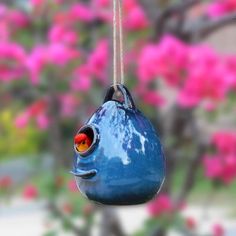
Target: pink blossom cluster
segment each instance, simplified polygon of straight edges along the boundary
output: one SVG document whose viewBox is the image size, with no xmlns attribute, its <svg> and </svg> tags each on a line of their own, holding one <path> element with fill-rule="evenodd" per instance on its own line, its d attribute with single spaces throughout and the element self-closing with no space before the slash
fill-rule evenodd
<svg viewBox="0 0 236 236">
<path fill-rule="evenodd" d="M 207 9 L 207 13 L 209 17 L 214 18 L 220 17 L 228 13 L 235 12 L 236 12 L 236 1 L 234 0 L 216 0 L 212 3 L 210 3 Z"/>
<path fill-rule="evenodd" d="M 0 42 L 0 80 L 5 81 L 10 81 L 18 79 L 22 77 L 26 72 L 25 61 L 27 57 L 26 53 L 23 47 L 20 45 L 16 43 L 6 42 Z"/>
<path fill-rule="evenodd" d="M 195 218 L 191 217 L 187 217 L 185 220 L 186 227 L 187 229 L 193 231 L 191 230 L 195 230 L 197 226 L 197 222 Z"/>
<path fill-rule="evenodd" d="M 64 93 L 59 96 L 60 104 L 60 112 L 63 117 L 72 117 L 76 114 L 77 108 L 80 103 L 79 99 L 73 94 L 71 93 Z"/>
<path fill-rule="evenodd" d="M 124 16 L 125 14 L 124 21 L 124 26 L 129 30 L 139 30 L 146 29 L 149 25 L 149 21 L 146 15 L 144 10 L 138 2 L 139 1 L 133 0 L 128 0 L 124 1 Z"/>
<path fill-rule="evenodd" d="M 112 21 L 111 1 L 105 0 L 93 0 L 89 3 L 77 3 L 73 5 L 68 9 L 66 11 L 62 11 L 58 12 L 55 16 L 55 22 L 60 23 L 65 22 L 68 24 L 72 24 L 76 22 L 81 22 L 90 23 L 94 21 L 98 20 L 109 23 Z M 137 0 L 123 0 L 124 16 L 124 27 L 129 30 L 142 30 L 147 28 L 149 24 L 149 21 L 146 15 L 144 10 L 138 2 Z"/>
<path fill-rule="evenodd" d="M 47 102 L 44 100 L 38 100 L 32 104 L 23 112 L 16 117 L 15 124 L 18 128 L 23 128 L 27 126 L 31 120 L 35 120 L 38 127 L 38 128 L 43 130 L 48 128 L 50 122 L 47 113 Z"/>
<path fill-rule="evenodd" d="M 0 191 L 3 190 L 4 190 L 8 189 L 12 186 L 13 182 L 12 178 L 9 176 L 2 176 L 4 177 L 0 177 Z"/>
<path fill-rule="evenodd" d="M 29 200 L 34 200 L 39 197 L 39 193 L 38 189 L 35 185 L 31 184 L 28 184 L 24 187 L 23 192 L 22 194 L 24 199 Z"/>
<path fill-rule="evenodd" d="M 77 44 L 79 38 L 78 36 L 78 32 L 77 32 L 72 28 L 74 27 L 63 25 L 65 24 L 56 24 L 52 26 L 48 34 L 49 41 L 53 44 L 54 43 L 61 43 L 69 45 L 76 45 L 76 42 Z"/>
<path fill-rule="evenodd" d="M 226 235 L 226 233 L 224 227 L 220 224 L 214 224 L 212 228 L 213 234 L 213 236 L 222 236 Z"/>
<path fill-rule="evenodd" d="M 67 187 L 69 191 L 73 193 L 77 193 L 78 191 L 77 185 L 75 180 L 74 179 L 70 179 L 67 184 Z"/>
<path fill-rule="evenodd" d="M 68 46 L 62 43 L 50 43 L 52 44 L 44 45 L 38 45 L 33 48 L 31 52 L 28 56 L 26 60 L 25 64 L 29 73 L 31 81 L 34 85 L 36 85 L 40 82 L 40 78 L 43 72 L 48 66 L 53 65 L 59 67 L 63 67 L 70 63 L 74 60 L 78 59 L 80 55 L 80 53 L 76 48 Z"/>
<path fill-rule="evenodd" d="M 159 217 L 164 215 L 173 213 L 175 210 L 174 204 L 169 196 L 170 195 L 164 194 L 160 194 L 158 197 L 148 204 L 148 210 L 149 214 L 153 217 Z"/>
<path fill-rule="evenodd" d="M 64 12 L 63 10 L 55 12 L 54 22 L 48 32 L 48 42 L 35 45 L 31 50 L 26 51 L 22 45 L 16 43 L 12 43 L 6 30 L 0 30 L 1 33 L 6 32 L 5 42 L 0 40 L 0 80 L 9 81 L 25 77 L 28 77 L 34 85 L 38 85 L 45 70 L 52 66 L 55 66 L 61 69 L 72 63 L 76 66 L 81 58 L 87 56 L 87 52 L 82 54 L 78 48 L 79 38 L 77 27 L 78 22 L 87 22 L 95 19 L 94 16 L 95 12 L 92 7 L 95 3 L 102 7 L 107 6 L 107 1 L 93 1 L 88 5 L 80 3 L 72 5 Z M 93 52 L 88 55 L 88 58 L 84 58 L 87 62 L 78 67 L 77 66 L 73 73 L 73 67 L 71 73 L 76 80 L 72 80 L 73 87 L 78 90 L 86 91 L 90 88 L 91 78 L 96 78 L 103 82 L 106 80 L 106 73 L 108 61 L 108 42 L 105 40 L 100 40 Z M 32 1 L 31 4 L 36 7 L 42 6 L 50 1 Z M 0 5 L 0 16 L 8 14 L 7 8 Z M 1 17 L 0 17 L 0 27 L 7 21 Z M 12 28 L 7 24 L 4 25 L 4 29 Z M 19 21 L 15 16 L 14 21 L 21 22 L 19 18 Z M 15 11 L 14 15 L 18 15 Z M 1 40 L 5 37 L 0 37 Z"/>
<path fill-rule="evenodd" d="M 43 5 L 43 3 L 44 5 L 47 0 L 31 0 L 30 2 L 33 7 L 39 7 Z"/>
<path fill-rule="evenodd" d="M 168 35 L 163 37 L 159 43 L 145 45 L 142 49 L 139 56 L 137 74 L 138 72 L 139 86 L 139 90 L 146 101 L 147 99 L 149 84 L 157 79 L 163 80 L 167 85 L 177 89 L 177 101 L 180 106 L 189 108 L 201 105 L 211 107 L 225 99 L 227 94 L 235 87 L 236 77 L 235 57 L 224 57 L 218 54 L 212 49 L 203 45 L 188 45 L 173 37 L 173 36 Z M 153 96 L 153 99 L 150 99 L 150 104 L 155 104 L 155 99 L 158 106 L 160 103 L 160 99 Z"/>
<path fill-rule="evenodd" d="M 212 143 L 216 149 L 216 154 L 210 154 L 205 156 L 204 159 L 203 164 L 206 176 L 211 179 L 215 180 L 219 180 L 226 184 L 229 184 L 233 182 L 236 178 L 236 132 L 224 131 L 226 132 L 218 132 L 214 134 L 212 139 Z"/>
<path fill-rule="evenodd" d="M 2 36 L 0 39 L 0 80 L 8 82 L 14 80 L 22 78 L 25 76 L 29 77 L 33 85 L 38 85 L 43 72 L 51 65 L 64 68 L 67 65 L 80 57 L 80 52 L 76 46 L 78 39 L 77 32 L 70 28 L 63 25 L 53 25 L 48 34 L 48 41 L 50 42 L 41 45 L 39 44 L 36 45 L 28 52 L 25 50 L 23 45 L 13 42 L 9 39 L 1 41 Z M 0 23 L 0 33 L 3 32 L 1 29 L 1 21 Z M 0 7 L 0 16 L 1 14 L 1 5 Z"/>
<path fill-rule="evenodd" d="M 97 18 L 98 19 L 105 22 L 111 22 L 112 20 L 111 4 L 112 2 L 108 0 L 92 0 L 91 3 L 91 8 L 94 9 L 92 10 L 97 12 L 95 14 Z"/>
<path fill-rule="evenodd" d="M 19 29 L 25 28 L 30 24 L 28 16 L 23 12 L 19 10 L 13 9 L 8 8 L 6 5 L 2 4 L 0 4 L 0 41 L 5 41 L 9 40 L 12 35 L 13 34 Z"/>
<path fill-rule="evenodd" d="M 37 20 L 37 17 L 30 18 L 24 12 L 9 9 L 3 5 L 0 5 L 0 33 L 4 33 L 5 37 L 0 37 L 0 80 L 5 81 L 10 81 L 22 78 L 29 78 L 33 85 L 39 85 L 43 76 L 45 71 L 55 65 L 59 70 L 66 69 L 68 65 L 73 65 L 70 69 L 70 76 L 73 77 L 70 83 L 72 89 L 76 91 L 87 91 L 91 88 L 92 79 L 96 79 L 103 83 L 106 83 L 108 66 L 109 61 L 108 54 L 108 41 L 103 39 L 99 41 L 91 53 L 82 53 L 78 46 L 79 40 L 78 27 L 78 23 L 89 23 L 93 21 L 100 20 L 110 23 L 112 19 L 110 7 L 111 2 L 107 0 L 93 0 L 88 3 L 78 3 L 65 7 L 59 7 L 64 4 L 62 0 L 53 1 L 45 0 L 31 0 L 30 2 L 34 9 L 48 9 L 48 4 L 58 4 L 59 8 L 55 12 L 51 12 L 50 16 L 53 22 L 52 26 L 48 31 L 48 40 L 42 44 L 38 44 L 27 50 L 21 44 L 13 43 L 9 35 L 8 29 L 12 29 L 12 25 L 26 26 Z M 141 6 L 137 0 L 128 0 L 124 2 L 124 24 L 127 29 L 132 30 L 139 30 L 148 27 L 148 20 Z M 43 12 L 42 17 L 47 13 Z"/>
<path fill-rule="evenodd" d="M 37 126 L 40 130 L 44 130 L 48 128 L 50 124 L 50 119 L 48 113 L 49 108 L 48 107 L 48 103 L 46 99 L 42 99 L 36 101 L 30 105 L 22 112 L 16 117 L 15 122 L 16 127 L 20 128 L 24 128 L 29 125 L 31 121 L 35 122 Z M 72 93 L 63 93 L 65 94 L 60 94 L 58 95 L 58 99 L 60 106 L 60 115 L 65 118 L 72 117 L 76 114 L 76 109 L 80 103 L 79 99 Z"/>
<path fill-rule="evenodd" d="M 92 80 L 93 78 L 103 83 L 106 83 L 107 79 L 106 75 L 108 70 L 109 60 L 109 49 L 108 40 L 105 39 L 101 39 L 97 44 L 95 48 L 89 55 L 85 63 L 80 65 L 74 70 L 73 77 L 74 77 L 71 81 L 70 85 L 72 90 L 81 91 L 87 91 L 91 88 Z"/>
</svg>

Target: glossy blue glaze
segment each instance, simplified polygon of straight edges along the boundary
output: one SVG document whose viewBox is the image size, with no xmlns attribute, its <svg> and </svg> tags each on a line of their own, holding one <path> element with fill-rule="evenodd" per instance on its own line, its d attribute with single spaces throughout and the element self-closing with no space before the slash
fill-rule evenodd
<svg viewBox="0 0 236 236">
<path fill-rule="evenodd" d="M 125 87 L 119 85 L 126 101 L 123 103 L 109 99 L 113 96 L 110 94 L 103 105 L 96 111 L 86 124 L 95 130 L 95 142 L 92 149 L 85 155 L 81 155 L 75 149 L 75 157 L 73 174 L 75 175 L 77 184 L 81 192 L 91 200 L 104 204 L 111 205 L 131 205 L 144 203 L 152 199 L 158 192 L 164 180 L 165 174 L 165 164 L 163 150 L 158 136 L 149 120 L 139 111 L 135 107 L 132 98 Z"/>
</svg>

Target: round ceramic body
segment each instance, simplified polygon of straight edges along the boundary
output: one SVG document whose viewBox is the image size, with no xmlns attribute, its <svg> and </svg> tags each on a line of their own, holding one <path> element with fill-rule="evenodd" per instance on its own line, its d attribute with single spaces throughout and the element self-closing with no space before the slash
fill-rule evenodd
<svg viewBox="0 0 236 236">
<path fill-rule="evenodd" d="M 164 180 L 165 174 L 165 164 L 163 150 L 159 138 L 150 122 L 143 114 L 130 104 L 120 102 L 113 100 L 109 100 L 104 103 L 93 115 L 86 124 L 79 132 L 89 130 L 93 133 L 93 145 L 87 153 L 80 153 L 75 150 L 75 157 L 73 174 L 76 176 L 76 182 L 81 192 L 91 200 L 104 204 L 111 205 L 131 205 L 144 203 L 152 199 L 158 192 Z"/>
</svg>

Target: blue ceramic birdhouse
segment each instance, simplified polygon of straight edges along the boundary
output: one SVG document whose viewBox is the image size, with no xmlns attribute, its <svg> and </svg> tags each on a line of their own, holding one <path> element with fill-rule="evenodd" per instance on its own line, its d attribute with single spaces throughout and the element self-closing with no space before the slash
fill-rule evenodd
<svg viewBox="0 0 236 236">
<path fill-rule="evenodd" d="M 132 205 L 144 203 L 150 200 L 157 194 L 161 187 L 165 177 L 165 163 L 163 151 L 160 140 L 154 128 L 148 119 L 137 109 L 129 92 L 125 86 L 121 85 L 117 85 L 118 90 L 123 94 L 124 101 L 122 102 L 112 99 L 116 90 L 112 86 L 108 91 L 103 104 L 92 116 L 85 125 L 79 131 L 75 137 L 74 144 L 75 155 L 74 168 L 72 172 L 75 176 L 78 188 L 89 199 L 107 205 Z"/>
</svg>

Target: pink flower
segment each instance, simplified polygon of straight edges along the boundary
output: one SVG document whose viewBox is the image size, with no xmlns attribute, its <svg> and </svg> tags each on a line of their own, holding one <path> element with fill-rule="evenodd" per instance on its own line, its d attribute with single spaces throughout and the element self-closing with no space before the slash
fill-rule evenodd
<svg viewBox="0 0 236 236">
<path fill-rule="evenodd" d="M 202 98 L 208 98 L 214 100 L 219 101 L 224 99 L 228 88 L 225 84 L 225 78 L 222 78 L 222 75 L 216 73 L 214 74 L 209 74 L 208 72 L 208 77 L 206 80 L 206 76 L 208 69 L 209 68 L 206 68 L 201 71 L 200 70 L 192 71 L 191 77 L 187 80 L 183 89 L 180 94 L 180 98 L 179 102 L 183 107 L 185 100 L 183 103 L 183 97 L 186 97 L 187 101 L 190 97 L 191 101 L 194 99 L 195 103 L 191 104 L 190 105 L 190 106 L 194 105 L 198 105 L 201 102 Z"/>
<path fill-rule="evenodd" d="M 0 42 L 5 42 L 9 41 L 10 35 L 9 27 L 7 22 L 5 21 L 0 21 Z"/>
<path fill-rule="evenodd" d="M 187 217 L 185 221 L 186 225 L 186 227 L 190 230 L 194 230 L 195 229 L 197 224 L 195 219 L 191 217 Z"/>
<path fill-rule="evenodd" d="M 102 20 L 102 21 L 110 23 L 112 19 L 111 5 L 111 1 L 107 0 L 92 0 L 91 6 L 94 13 L 94 17 L 97 19 Z"/>
<path fill-rule="evenodd" d="M 53 18 L 53 22 L 58 25 L 58 24 L 61 25 L 66 25 L 66 26 L 71 24 L 72 23 L 73 23 L 71 18 L 70 20 L 70 13 L 67 11 L 57 11 L 59 12 L 55 12 L 55 14 Z"/>
<path fill-rule="evenodd" d="M 28 125 L 29 121 L 31 120 L 35 120 L 38 127 L 38 128 L 43 130 L 48 128 L 50 122 L 48 116 L 46 115 L 48 106 L 47 102 L 43 99 L 39 100 L 30 105 L 25 111 L 18 116 L 17 117 L 15 121 L 15 125 L 19 128 L 23 128 Z"/>
<path fill-rule="evenodd" d="M 77 186 L 75 180 L 73 179 L 69 181 L 67 186 L 68 186 L 69 191 L 72 192 L 78 192 Z"/>
<path fill-rule="evenodd" d="M 23 196 L 25 199 L 32 200 L 37 198 L 39 194 L 38 191 L 38 190 L 34 185 L 30 184 L 28 186 L 27 184 L 24 188 L 23 192 Z"/>
<path fill-rule="evenodd" d="M 160 106 L 164 105 L 165 101 L 162 96 L 160 96 L 157 92 L 153 91 L 151 91 L 147 92 L 143 97 L 145 103 L 146 102 L 148 104 L 156 106 Z"/>
<path fill-rule="evenodd" d="M 16 127 L 19 128 L 24 128 L 28 125 L 30 117 L 28 113 L 27 112 L 23 112 L 25 113 L 22 113 L 16 117 L 15 122 Z"/>
<path fill-rule="evenodd" d="M 31 5 L 37 8 L 37 7 L 41 7 L 44 3 L 45 5 L 45 2 L 48 0 L 30 0 Z"/>
<path fill-rule="evenodd" d="M 223 166 L 224 168 L 222 172 L 220 177 L 225 184 L 229 184 L 233 182 L 236 178 L 236 155 L 228 155 L 224 157 Z"/>
<path fill-rule="evenodd" d="M 72 204 L 68 203 L 64 203 L 62 206 L 62 208 L 63 212 L 67 214 L 71 214 L 73 212 L 73 208 Z"/>
<path fill-rule="evenodd" d="M 38 84 L 40 80 L 40 76 L 42 71 L 44 67 L 47 62 L 47 57 L 46 52 L 43 46 L 36 46 L 28 57 L 26 61 L 26 66 L 29 71 L 30 77 L 30 79 L 33 85 L 37 85 Z"/>
<path fill-rule="evenodd" d="M 93 12 L 89 6 L 81 3 L 76 3 L 78 4 L 73 5 L 70 10 L 70 15 L 71 19 L 76 20 L 80 20 L 85 22 L 89 22 L 93 21 L 94 17 L 94 16 Z"/>
<path fill-rule="evenodd" d="M 204 164 L 205 173 L 208 178 L 213 179 L 221 180 L 222 182 L 226 184 L 230 184 L 232 182 L 236 179 L 236 154 L 232 155 L 220 156 L 214 155 L 216 156 L 206 156 L 204 159 L 203 166 Z"/>
<path fill-rule="evenodd" d="M 129 30 L 141 30 L 147 28 L 149 24 L 148 20 L 143 9 L 139 6 L 136 6 L 130 10 L 125 17 L 124 22 L 124 26 Z"/>
<path fill-rule="evenodd" d="M 229 56 L 225 58 L 226 67 L 235 75 L 236 73 L 236 57 L 234 56 Z M 232 82 L 232 89 L 236 90 L 236 76 L 235 76 L 233 81 Z"/>
<path fill-rule="evenodd" d="M 222 161 L 221 157 L 217 156 L 205 156 L 204 158 L 204 162 L 203 162 L 205 170 L 205 174 L 208 178 L 212 179 L 220 177 L 222 173 L 223 169 Z"/>
<path fill-rule="evenodd" d="M 100 7 L 109 7 L 110 5 L 110 0 L 94 0 L 92 1 L 95 6 Z"/>
<path fill-rule="evenodd" d="M 211 112 L 215 110 L 216 110 L 217 106 L 217 104 L 212 101 L 206 101 L 208 100 L 205 101 L 202 103 L 203 107 L 205 110 L 206 111 Z"/>
<path fill-rule="evenodd" d="M 137 93 L 139 97 L 140 96 L 144 102 L 150 105 L 157 106 L 161 106 L 165 104 L 165 100 L 157 91 L 153 91 L 149 90 L 145 87 L 146 85 L 141 83 L 137 89 Z"/>
<path fill-rule="evenodd" d="M 78 41 L 78 36 L 77 32 L 74 31 L 66 28 L 61 25 L 54 25 L 50 30 L 48 36 L 49 40 L 53 43 L 59 43 L 74 44 Z"/>
<path fill-rule="evenodd" d="M 125 12 L 133 11 L 131 10 L 133 9 L 138 6 L 139 6 L 137 0 L 126 0 L 126 2 L 125 0 L 123 4 L 125 5 L 123 7 Z"/>
<path fill-rule="evenodd" d="M 46 130 L 49 126 L 50 120 L 49 122 L 49 118 L 46 114 L 42 113 L 36 117 L 36 121 L 38 128 L 42 130 Z"/>
<path fill-rule="evenodd" d="M 150 44 L 144 47 L 141 52 L 139 57 L 138 66 L 138 76 L 141 81 L 149 81 L 159 77 L 165 80 L 169 84 L 175 86 L 183 81 L 184 73 L 188 60 L 188 47 L 178 40 L 171 36 L 166 35 L 159 44 Z"/>
<path fill-rule="evenodd" d="M 95 209 L 93 204 L 89 203 L 87 204 L 83 207 L 83 211 L 82 209 L 84 215 L 87 216 L 91 215 L 94 211 Z"/>
<path fill-rule="evenodd" d="M 236 71 L 236 56 L 234 55 L 229 55 L 231 56 L 226 56 L 225 61 L 226 59 L 226 64 L 229 68 L 230 69 L 234 71 Z"/>
<path fill-rule="evenodd" d="M 171 36 L 167 35 L 162 39 L 158 49 L 159 51 L 160 59 L 158 67 L 158 73 L 159 73 L 161 77 L 162 75 L 167 82 L 167 83 L 173 86 L 180 85 L 183 81 L 186 68 L 189 58 L 189 49 L 186 44 L 185 44 L 179 40 Z"/>
<path fill-rule="evenodd" d="M 217 55 L 217 54 L 213 49 L 206 45 L 194 45 L 190 47 L 189 46 L 188 54 L 189 52 L 188 58 L 189 56 L 189 61 L 188 65 L 189 69 L 193 68 L 194 66 L 203 67 L 213 67 L 219 65 L 219 62 L 221 62 L 219 55 Z"/>
<path fill-rule="evenodd" d="M 219 2 L 215 2 L 211 4 L 210 4 L 207 9 L 207 13 L 210 18 L 215 18 L 223 15 L 227 12 L 225 6 L 226 5 L 224 5 Z"/>
<path fill-rule="evenodd" d="M 24 65 L 26 57 L 26 54 L 24 48 L 22 48 L 22 46 L 15 43 L 1 42 L 0 43 L 0 80 L 7 81 L 15 80 L 20 78 L 24 75 L 25 71 L 25 67 Z"/>
<path fill-rule="evenodd" d="M 181 91 L 179 95 L 178 96 L 178 103 L 181 107 L 185 108 L 189 108 L 194 107 L 200 102 L 200 98 L 194 94 L 188 93 L 184 91 Z"/>
<path fill-rule="evenodd" d="M 7 14 L 8 10 L 6 6 L 7 5 L 1 4 L 0 5 L 0 16 L 1 18 Z"/>
<path fill-rule="evenodd" d="M 9 176 L 3 176 L 5 177 L 1 177 L 0 180 L 0 190 L 3 189 L 3 190 L 7 189 L 12 186 L 12 184 L 13 182 L 11 177 Z"/>
<path fill-rule="evenodd" d="M 189 71 L 189 77 L 186 81 L 183 88 L 180 92 L 179 97 L 179 104 L 183 106 L 193 106 L 197 105 L 204 100 L 214 101 L 216 102 L 223 101 L 226 97 L 227 94 L 230 90 L 232 83 L 233 79 L 233 75 L 220 65 L 214 66 L 215 67 L 210 67 L 206 65 L 197 65 Z M 183 98 L 190 99 L 190 101 L 194 101 L 194 103 L 186 103 Z"/>
<path fill-rule="evenodd" d="M 74 79 L 71 81 L 70 86 L 72 90 L 82 91 L 86 92 L 87 91 L 91 88 L 91 73 L 87 65 L 83 65 L 79 67 L 74 71 Z"/>
<path fill-rule="evenodd" d="M 224 236 L 225 235 L 225 231 L 222 225 L 218 224 L 215 224 L 213 227 L 213 236 Z"/>
<path fill-rule="evenodd" d="M 148 44 L 142 48 L 138 60 L 138 78 L 142 86 L 146 84 L 146 88 L 151 81 L 158 79 L 163 81 L 177 90 L 177 101 L 179 106 L 186 108 L 192 108 L 200 105 L 208 111 L 216 110 L 216 105 L 225 101 L 229 92 L 236 88 L 236 78 L 235 74 L 236 70 L 236 60 L 232 57 L 222 57 L 209 47 L 201 45 L 189 46 L 176 39 L 172 36 L 166 35 L 162 39 L 158 44 Z M 130 8 L 136 3 L 131 1 Z"/>
<path fill-rule="evenodd" d="M 39 99 L 41 100 L 38 100 L 31 104 L 27 109 L 28 114 L 32 117 L 35 117 L 43 113 L 44 113 L 47 108 L 48 104 L 47 103 L 44 99 Z"/>
<path fill-rule="evenodd" d="M 236 133 L 228 131 L 222 132 L 222 131 L 214 134 L 212 140 L 213 143 L 216 147 L 219 152 L 225 154 L 229 154 L 236 153 Z"/>
<path fill-rule="evenodd" d="M 235 133 L 231 131 L 222 131 L 214 134 L 212 140 L 212 144 L 216 147 L 216 151 L 219 152 L 215 155 L 209 155 L 205 156 L 203 163 L 205 171 L 206 176 L 210 178 L 210 179 L 214 179 L 221 180 L 222 182 L 226 184 L 230 184 L 232 182 L 236 179 L 236 133 Z"/>
<path fill-rule="evenodd" d="M 28 57 L 26 63 L 26 65 L 28 69 L 30 74 L 30 78 L 33 84 L 36 85 L 39 83 L 41 74 L 42 73 L 44 68 L 48 65 L 52 65 L 65 66 L 69 63 L 76 59 L 80 56 L 80 54 L 78 50 L 68 46 L 61 43 L 52 43 L 48 45 L 42 45 L 36 46 Z"/>
<path fill-rule="evenodd" d="M 160 59 L 158 53 L 158 48 L 156 45 L 150 44 L 143 48 L 140 54 L 138 62 L 138 77 L 141 82 L 149 81 L 155 79 L 155 78 L 158 74 L 158 67 Z"/>
<path fill-rule="evenodd" d="M 8 14 L 8 18 L 10 22 L 10 24 L 16 26 L 20 28 L 23 28 L 29 25 L 29 20 L 28 16 L 24 13 L 20 11 L 16 10 L 11 10 Z"/>
<path fill-rule="evenodd" d="M 174 209 L 173 210 L 173 205 L 172 201 L 169 196 L 165 194 L 161 194 L 153 201 L 148 205 L 148 210 L 151 216 L 156 217 L 158 217 L 162 215 L 172 213 Z"/>
<path fill-rule="evenodd" d="M 62 66 L 64 66 L 72 60 L 78 58 L 80 54 L 76 49 L 68 47 L 62 44 L 58 43 L 54 43 L 50 45 L 48 46 L 50 47 L 46 48 L 48 54 L 48 58 L 50 63 Z"/>
<path fill-rule="evenodd" d="M 235 0 L 218 0 L 213 3 L 209 4 L 208 8 L 207 9 L 207 13 L 209 17 L 214 18 L 219 17 L 226 14 L 231 12 L 235 12 L 236 10 L 236 4 Z"/>
<path fill-rule="evenodd" d="M 109 62 L 108 49 L 109 51 L 108 45 L 108 41 L 104 39 L 98 42 L 95 49 L 94 50 L 89 56 L 87 64 L 89 70 L 91 74 L 92 75 L 96 78 L 103 82 L 106 82 L 107 77 L 106 79 L 107 70 Z"/>
<path fill-rule="evenodd" d="M 17 30 L 25 27 L 28 26 L 29 22 L 29 19 L 25 12 L 19 10 L 8 8 L 5 5 L 1 4 L 0 4 L 0 41 L 5 41 L 5 42 L 9 41 L 11 35 L 13 35 L 16 31 Z"/>
<path fill-rule="evenodd" d="M 78 100 L 74 95 L 70 94 L 64 94 L 60 96 L 61 108 L 61 112 L 63 116 L 68 117 L 73 117 L 77 111 L 76 111 L 78 104 L 79 106 L 79 102 Z"/>
</svg>

